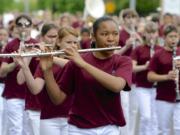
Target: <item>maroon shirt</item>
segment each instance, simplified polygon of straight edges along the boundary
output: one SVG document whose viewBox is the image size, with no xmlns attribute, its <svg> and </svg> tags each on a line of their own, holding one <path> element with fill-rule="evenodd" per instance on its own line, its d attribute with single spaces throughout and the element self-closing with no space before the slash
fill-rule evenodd
<svg viewBox="0 0 180 135">
<path fill-rule="evenodd" d="M 142 45 L 137 47 L 133 50 L 133 51 L 131 55 L 132 59 L 136 61 L 137 61 L 137 65 L 143 65 L 148 61 L 150 60 L 150 47 L 147 45 Z M 135 82 L 137 87 L 141 87 L 150 88 L 153 86 L 153 83 L 152 83 L 147 80 L 147 76 L 148 70 L 143 70 L 145 71 L 137 72 L 136 74 L 136 78 Z M 155 49 L 155 52 L 160 49 L 163 47 L 161 47 L 156 45 L 154 49 Z"/>
<path fill-rule="evenodd" d="M 26 88 L 24 84 L 23 85 L 19 85 L 17 82 L 17 81 L 16 77 L 18 72 L 20 68 L 17 66 L 13 71 L 7 74 L 5 81 L 5 88 L 3 93 L 2 96 L 6 98 L 17 98 L 24 99 L 25 97 L 25 90 Z M 7 44 L 3 53 L 11 53 L 18 50 L 20 44 L 20 40 L 16 38 L 16 39 L 13 40 Z M 2 61 L 2 62 L 11 63 L 13 62 L 13 59 L 11 58 L 4 58 Z M 28 41 L 24 43 L 36 43 L 36 40 L 32 39 L 31 39 Z"/>
<path fill-rule="evenodd" d="M 33 95 L 30 91 L 26 85 L 26 87 L 27 89 L 25 95 L 25 109 L 28 110 L 41 110 L 41 105 L 39 100 L 38 97 L 41 93 L 37 95 Z M 36 70 L 38 63 L 39 65 L 39 61 L 38 59 L 34 57 L 34 59 L 33 57 L 29 65 L 31 73 L 34 74 Z"/>
<path fill-rule="evenodd" d="M 84 70 L 75 65 L 76 64 L 71 61 L 67 63 L 60 75 L 60 79 L 58 83 L 60 88 L 68 94 L 66 95 L 74 95 L 73 103 L 71 109 L 69 113 L 69 123 L 81 128 L 93 128 L 111 124 L 122 126 L 126 125 L 121 104 L 120 93 L 115 93 L 105 88 Z M 81 56 L 85 61 L 107 73 L 124 78 L 127 82 L 126 86 L 123 90 L 130 90 L 132 70 L 132 64 L 130 58 L 126 57 L 127 56 L 122 56 L 115 54 L 111 57 L 103 60 L 97 58 L 91 53 L 86 53 Z"/>
<path fill-rule="evenodd" d="M 164 28 L 164 25 L 160 25 L 159 28 L 159 36 L 162 37 L 164 36 L 164 30 L 163 32 Z"/>
<path fill-rule="evenodd" d="M 4 79 L 6 78 L 1 78 L 0 76 L 0 83 L 4 83 Z M 0 67 L 2 63 L 2 59 L 3 59 L 1 56 L 0 61 Z M 2 53 L 2 48 L 0 48 L 0 53 Z"/>
<path fill-rule="evenodd" d="M 120 32 L 119 37 L 119 44 L 122 48 L 123 47 L 126 45 L 126 41 L 130 38 L 130 34 L 123 28 Z M 131 54 L 133 50 L 133 49 L 131 46 L 126 52 L 121 55 L 126 56 L 131 56 Z M 135 82 L 136 78 L 136 74 L 132 73 L 132 79 L 133 85 Z"/>
<path fill-rule="evenodd" d="M 81 49 L 86 49 L 91 48 L 91 40 L 87 40 L 85 41 L 81 41 L 80 43 Z"/>
<path fill-rule="evenodd" d="M 172 70 L 172 52 L 168 51 L 163 48 L 154 55 L 150 62 L 149 69 L 150 71 L 154 71 L 156 73 L 161 75 L 168 74 L 169 71 Z M 156 98 L 157 100 L 161 100 L 171 102 L 175 102 L 176 95 L 175 90 L 175 82 L 172 80 L 169 80 L 167 81 L 158 82 L 157 85 L 157 94 Z M 180 48 L 178 48 L 177 53 L 177 55 L 180 55 Z"/>
<path fill-rule="evenodd" d="M 123 47 L 126 45 L 126 39 L 127 41 L 130 37 L 130 34 L 124 29 L 123 28 L 120 32 L 119 37 L 119 44 L 122 48 Z M 123 54 L 123 55 L 127 56 L 131 56 L 130 55 L 132 51 L 132 47 L 131 47 L 124 53 Z"/>
<path fill-rule="evenodd" d="M 68 115 L 68 113 L 72 103 L 72 98 L 71 96 L 67 97 L 67 98 L 62 104 L 58 105 L 54 105 L 49 97 L 45 86 L 42 91 L 40 96 L 39 97 L 41 104 L 41 119 L 47 119 L 59 117 L 67 117 Z M 58 73 L 59 74 L 62 70 L 59 66 L 55 65 L 53 67 L 53 73 L 56 81 L 56 77 Z M 39 66 L 36 71 L 35 76 L 37 78 L 43 78 L 43 73 L 40 67 L 41 66 Z"/>
</svg>

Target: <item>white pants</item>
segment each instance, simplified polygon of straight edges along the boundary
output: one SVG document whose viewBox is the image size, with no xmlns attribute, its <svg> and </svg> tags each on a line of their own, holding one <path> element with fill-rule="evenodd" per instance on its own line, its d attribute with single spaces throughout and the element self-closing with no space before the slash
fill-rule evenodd
<svg viewBox="0 0 180 135">
<path fill-rule="evenodd" d="M 68 127 L 69 127 L 67 122 L 67 118 L 51 118 L 53 119 L 48 119 L 40 120 L 40 135 L 69 135 L 68 132 Z"/>
<path fill-rule="evenodd" d="M 1 115 L 3 115 L 2 124 L 2 135 L 7 135 L 8 127 L 7 128 L 8 124 L 7 110 L 7 103 L 5 98 L 3 98 L 3 108 L 4 106 L 3 110 L 3 114 Z"/>
<path fill-rule="evenodd" d="M 126 125 L 123 127 L 121 127 L 121 131 L 122 135 L 129 135 L 130 134 L 129 130 L 130 128 L 129 113 L 129 92 L 123 91 L 121 91 L 121 100 L 124 116 L 126 121 Z"/>
<path fill-rule="evenodd" d="M 24 122 L 24 130 L 23 128 L 24 135 L 40 135 L 40 111 L 27 110 L 25 111 Z"/>
<path fill-rule="evenodd" d="M 139 109 L 140 113 L 140 123 L 139 134 L 142 135 L 156 135 L 158 134 L 157 129 L 157 117 L 155 107 L 155 88 L 149 88 L 137 87 L 136 90 L 136 95 L 138 102 Z"/>
<path fill-rule="evenodd" d="M 24 125 L 23 120 L 24 113 L 25 101 L 22 99 L 6 99 L 6 105 L 8 106 L 4 106 L 8 109 L 6 109 L 7 117 L 7 126 L 8 130 L 7 131 L 7 135 L 23 135 L 23 123 Z"/>
<path fill-rule="evenodd" d="M 4 127 L 3 126 L 3 122 L 2 124 L 3 120 L 3 115 L 4 105 L 3 101 L 4 103 L 3 99 L 4 100 L 2 96 L 1 96 L 3 92 L 4 88 L 4 84 L 2 83 L 0 83 L 0 135 L 2 134 L 2 130 Z"/>
<path fill-rule="evenodd" d="M 89 129 L 85 129 L 79 128 L 73 125 L 69 124 L 69 135 L 120 135 L 120 128 L 118 126 L 114 125 L 109 125 L 101 127 Z"/>
<path fill-rule="evenodd" d="M 157 106 L 157 110 L 158 126 L 160 135 L 172 135 L 170 134 L 171 132 L 171 121 L 173 118 L 173 123 L 174 123 L 173 127 L 174 131 L 174 135 L 180 135 L 180 103 L 172 103 L 164 101 L 157 100 L 156 102 Z"/>
<path fill-rule="evenodd" d="M 139 126 L 139 110 L 137 98 L 136 93 L 136 86 L 134 85 L 131 86 L 131 91 L 129 93 L 129 135 L 136 135 L 138 131 L 137 130 Z"/>
</svg>

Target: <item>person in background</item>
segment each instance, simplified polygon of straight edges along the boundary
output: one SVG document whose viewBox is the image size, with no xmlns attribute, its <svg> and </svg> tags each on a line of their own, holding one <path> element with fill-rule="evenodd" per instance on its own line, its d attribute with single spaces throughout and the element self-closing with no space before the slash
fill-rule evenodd
<svg viewBox="0 0 180 135">
<path fill-rule="evenodd" d="M 3 124 L 3 121 L 7 121 L 5 117 L 6 116 L 4 112 L 4 100 L 2 96 L 2 94 L 4 90 L 5 85 L 4 84 L 4 78 L 0 78 L 0 134 L 5 135 L 6 124 Z M 3 52 L 7 43 L 8 43 L 8 36 L 9 38 L 8 31 L 4 28 L 0 28 L 0 52 Z M 1 65 L 1 59 L 3 58 L 0 58 L 0 67 Z"/>
<path fill-rule="evenodd" d="M 137 26 L 139 18 L 139 17 L 138 13 L 134 10 L 130 9 L 124 9 L 120 12 L 119 16 L 122 25 L 121 26 L 119 37 L 119 46 L 123 47 L 119 50 L 115 51 L 117 53 L 125 56 L 129 56 L 130 58 L 133 49 L 137 46 L 142 45 L 142 39 L 137 31 Z M 131 88 L 133 89 L 129 92 L 125 92 L 123 91 L 121 95 L 122 95 L 122 101 L 124 112 L 126 112 L 125 115 L 127 122 L 126 128 L 125 126 L 123 130 L 122 129 L 123 134 L 131 134 L 130 131 L 134 131 L 135 129 L 136 124 L 134 123 L 135 121 L 137 109 L 137 101 L 135 98 L 135 92 L 134 94 L 135 88 L 135 84 L 134 86 L 135 80 L 135 74 L 133 74 L 132 79 L 133 84 L 132 84 Z M 131 121 L 133 122 L 130 122 Z"/>
<path fill-rule="evenodd" d="M 5 77 L 5 88 L 2 95 L 5 100 L 5 112 L 7 116 L 7 135 L 25 135 L 24 125 L 24 121 L 25 97 L 25 93 L 26 89 L 24 85 L 21 85 L 17 84 L 16 77 L 19 70 L 19 68 L 13 58 L 4 58 L 3 57 L 2 62 L 0 69 L 0 77 Z M 30 36 L 32 21 L 30 17 L 26 15 L 20 15 L 16 18 L 15 22 L 19 37 L 14 39 L 7 44 L 3 52 L 4 53 L 12 53 L 19 50 L 23 50 L 24 46 L 24 43 L 36 43 L 38 42 L 30 37 Z"/>
<path fill-rule="evenodd" d="M 157 122 L 155 113 L 155 96 L 156 90 L 153 86 L 153 83 L 148 81 L 147 78 L 148 68 L 149 62 L 152 57 L 156 51 L 157 51 L 162 48 L 161 47 L 157 45 L 158 35 L 158 25 L 152 22 L 147 22 L 145 27 L 144 38 L 144 44 L 139 46 L 134 49 L 131 55 L 131 57 L 133 61 L 133 72 L 136 73 L 136 79 L 135 83 L 136 85 L 135 94 L 136 98 L 138 101 L 138 106 L 140 113 L 140 122 L 139 135 L 157 135 Z"/>
<path fill-rule="evenodd" d="M 71 26 L 71 17 L 69 13 L 64 13 L 60 16 L 59 20 L 58 25 L 61 29 L 61 27 Z"/>
<path fill-rule="evenodd" d="M 169 13 L 164 13 L 166 14 L 162 15 L 160 22 L 159 36 L 162 37 L 164 36 L 164 32 L 163 31 L 165 26 L 169 24 L 174 24 L 175 23 L 174 16 L 173 15 Z"/>
<path fill-rule="evenodd" d="M 9 38 L 8 34 L 8 31 L 4 28 L 0 28 L 0 45 L 1 53 L 3 51 L 5 47 L 8 42 L 8 36 Z"/>
<path fill-rule="evenodd" d="M 82 28 L 80 34 L 80 39 L 81 37 L 80 44 L 81 49 L 86 49 L 91 48 L 91 34 L 89 29 L 87 28 Z"/>
<path fill-rule="evenodd" d="M 179 81 L 179 78 L 177 78 L 177 73 L 175 68 L 179 69 L 179 65 L 178 64 L 176 68 L 176 64 L 173 60 L 174 57 L 180 55 L 180 49 L 177 45 L 179 40 L 179 34 L 177 29 L 176 26 L 172 25 L 170 25 L 165 26 L 164 30 L 164 37 L 165 44 L 164 48 L 159 51 L 155 53 L 150 62 L 148 75 L 147 77 L 150 82 L 157 82 L 156 108 L 157 112 L 158 124 L 159 134 L 164 135 L 168 135 L 172 132 L 170 132 L 171 126 L 171 122 L 173 119 L 173 123 L 174 135 L 179 135 L 180 133 L 180 103 L 176 99 L 176 86 L 180 86 L 176 80 L 178 79 Z"/>
<path fill-rule="evenodd" d="M 122 22 L 122 26 L 121 26 L 122 28 L 120 29 L 119 42 L 119 46 L 123 47 L 122 48 L 118 53 L 119 53 L 126 56 L 130 56 L 133 49 L 137 46 L 141 44 L 142 44 L 142 39 L 138 33 L 136 32 L 138 20 L 139 17 L 136 11 L 131 9 L 125 9 L 120 12 L 120 18 Z"/>
</svg>

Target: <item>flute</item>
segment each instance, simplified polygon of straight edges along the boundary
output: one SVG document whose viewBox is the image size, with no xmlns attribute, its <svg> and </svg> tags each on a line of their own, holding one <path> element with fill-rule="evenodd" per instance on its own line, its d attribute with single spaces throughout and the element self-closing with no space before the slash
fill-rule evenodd
<svg viewBox="0 0 180 135">
<path fill-rule="evenodd" d="M 20 35 L 20 51 L 24 51 L 23 50 L 25 47 L 25 39 L 26 33 L 24 32 L 23 31 Z"/>
<path fill-rule="evenodd" d="M 43 52 L 39 52 L 27 53 L 29 52 L 25 53 L 18 53 L 4 54 L 0 54 L 0 57 L 15 57 L 19 56 L 24 57 L 36 57 L 47 56 L 51 55 L 54 56 L 59 55 L 63 55 L 66 53 L 62 50 L 59 50 L 59 51 Z M 80 53 L 90 52 L 105 51 L 109 51 L 121 49 L 121 47 L 109 47 L 107 48 L 101 48 L 85 49 L 81 49 L 77 51 Z"/>
<path fill-rule="evenodd" d="M 176 49 L 177 51 L 176 47 L 177 49 L 176 45 L 174 48 L 173 46 L 173 70 L 175 70 L 177 74 L 175 81 L 175 85 L 176 85 L 175 89 L 176 93 L 176 102 L 179 102 L 180 100 L 180 95 L 179 91 L 180 93 L 179 88 L 179 71 L 176 67 L 175 62 L 177 60 L 176 55 Z M 175 59 L 176 59 L 176 60 L 175 61 Z"/>
<path fill-rule="evenodd" d="M 155 47 L 155 43 L 152 38 L 150 41 L 151 46 L 150 44 L 150 58 L 152 58 L 154 54 L 154 53 L 155 49 L 154 51 Z"/>
<path fill-rule="evenodd" d="M 155 43 L 153 39 L 151 39 L 150 42 L 150 60 L 152 58 L 155 52 Z M 154 82 L 153 85 L 153 87 L 157 87 L 157 82 Z"/>
<path fill-rule="evenodd" d="M 133 25 L 132 24 L 130 28 L 126 27 L 125 26 L 125 30 L 129 33 L 131 39 L 132 38 L 133 38 L 132 45 L 132 47 L 133 51 L 136 47 L 136 38 L 133 37 L 136 32 L 135 26 Z"/>
<path fill-rule="evenodd" d="M 40 48 L 41 43 L 27 43 L 29 44 L 25 43 L 25 45 L 24 43 L 25 47 L 30 48 Z M 43 43 L 43 46 L 46 47 L 54 47 L 54 45 L 53 44 L 49 44 Z"/>
<path fill-rule="evenodd" d="M 135 26 L 133 25 L 131 25 L 131 35 L 135 34 L 136 33 Z M 134 38 L 132 47 L 133 49 L 133 51 L 136 47 L 136 38 Z"/>
</svg>

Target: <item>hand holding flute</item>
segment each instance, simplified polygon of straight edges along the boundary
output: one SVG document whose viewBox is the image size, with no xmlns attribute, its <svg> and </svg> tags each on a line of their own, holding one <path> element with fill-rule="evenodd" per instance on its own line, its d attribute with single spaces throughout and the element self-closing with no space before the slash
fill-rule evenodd
<svg viewBox="0 0 180 135">
<path fill-rule="evenodd" d="M 74 61 L 76 64 L 77 65 L 82 68 L 84 67 L 86 63 L 83 59 L 78 52 L 78 50 L 76 46 L 71 46 L 64 49 L 65 54 L 65 58 L 69 58 L 67 59 Z"/>
<path fill-rule="evenodd" d="M 53 56 L 51 55 L 48 56 L 40 57 L 40 64 L 42 71 L 46 71 L 52 68 L 53 64 Z M 42 52 L 46 52 L 49 50 L 47 48 L 43 47 L 40 49 L 44 51 Z"/>
</svg>

